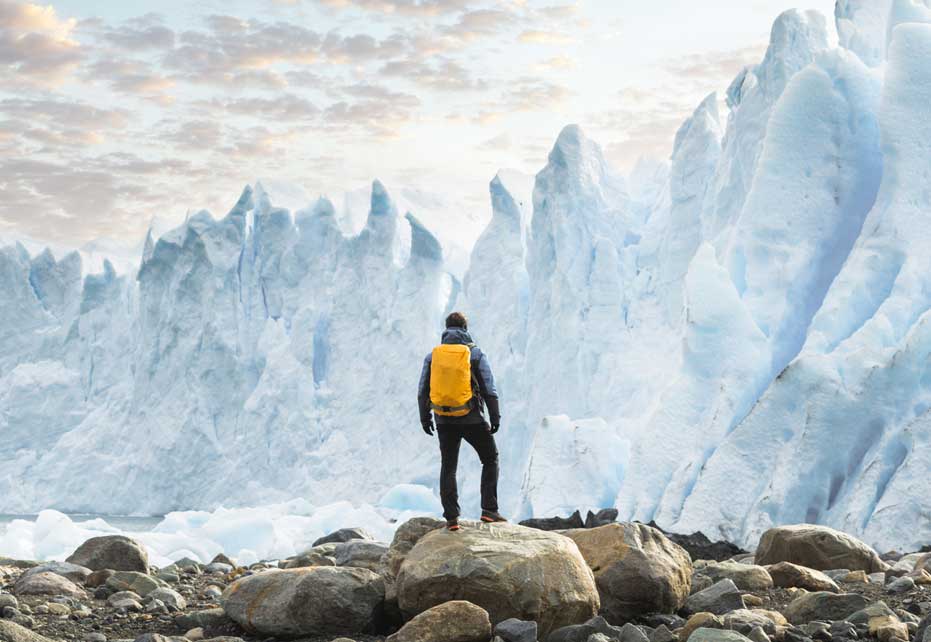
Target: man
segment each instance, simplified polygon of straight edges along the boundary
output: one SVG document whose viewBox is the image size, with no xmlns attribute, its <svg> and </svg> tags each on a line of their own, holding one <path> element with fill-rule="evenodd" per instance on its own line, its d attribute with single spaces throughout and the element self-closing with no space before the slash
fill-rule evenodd
<svg viewBox="0 0 931 642">
<path fill-rule="evenodd" d="M 441 345 L 434 349 L 425 359 L 419 385 L 418 399 L 422 428 L 431 437 L 434 433 L 432 411 L 435 416 L 441 452 L 440 494 L 448 530 L 458 531 L 460 511 L 456 478 L 460 445 L 463 438 L 475 449 L 482 463 L 481 488 L 482 522 L 502 522 L 507 520 L 498 513 L 497 492 L 498 473 L 498 453 L 494 437 L 500 426 L 500 416 L 497 391 L 487 358 L 473 342 L 468 332 L 467 319 L 462 313 L 454 312 L 447 317 Z M 483 405 L 487 407 L 489 422 L 483 415 Z"/>
</svg>

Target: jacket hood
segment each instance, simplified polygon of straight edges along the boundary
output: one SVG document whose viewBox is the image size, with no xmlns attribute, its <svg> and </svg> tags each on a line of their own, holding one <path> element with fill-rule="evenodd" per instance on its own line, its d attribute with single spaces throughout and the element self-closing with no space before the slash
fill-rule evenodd
<svg viewBox="0 0 931 642">
<path fill-rule="evenodd" d="M 469 345 L 474 343 L 468 331 L 462 328 L 456 327 L 452 327 L 445 330 L 442 335 L 442 344 L 460 344 Z"/>
</svg>

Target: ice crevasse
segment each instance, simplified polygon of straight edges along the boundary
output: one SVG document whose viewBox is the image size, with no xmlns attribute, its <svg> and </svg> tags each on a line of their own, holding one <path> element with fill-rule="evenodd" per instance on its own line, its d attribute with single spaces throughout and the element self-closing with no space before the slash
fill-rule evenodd
<svg viewBox="0 0 931 642">
<path fill-rule="evenodd" d="M 723 95 L 709 95 L 679 129 L 667 167 L 624 178 L 606 163 L 599 146 L 574 125 L 563 129 L 529 195 L 504 171 L 490 183 L 492 219 L 475 244 L 464 279 L 450 274 L 440 241 L 413 213 L 399 212 L 385 186 L 374 183 L 367 221 L 359 234 L 346 235 L 326 198 L 296 213 L 277 208 L 261 186 L 248 188 L 225 218 L 200 211 L 172 232 L 148 239 L 137 273 L 84 273 L 78 255 L 31 254 L 19 245 L 0 248 L 0 513 L 57 510 L 148 513 L 287 502 L 299 496 L 318 506 L 338 500 L 375 503 L 396 485 L 435 487 L 437 453 L 418 427 L 414 395 L 420 364 L 450 309 L 465 308 L 498 376 L 505 419 L 500 436 L 503 508 L 523 517 L 615 505 L 621 516 L 751 544 L 770 525 L 811 520 L 858 534 L 879 548 L 911 548 L 931 538 L 931 517 L 923 503 L 931 493 L 931 282 L 931 66 L 931 4 L 924 0 L 838 0 L 835 17 L 840 44 L 831 46 L 827 18 L 816 12 L 790 11 L 777 18 L 764 59 L 742 71 Z M 464 506 L 476 508 L 478 461 L 464 454 L 461 470 Z"/>
</svg>

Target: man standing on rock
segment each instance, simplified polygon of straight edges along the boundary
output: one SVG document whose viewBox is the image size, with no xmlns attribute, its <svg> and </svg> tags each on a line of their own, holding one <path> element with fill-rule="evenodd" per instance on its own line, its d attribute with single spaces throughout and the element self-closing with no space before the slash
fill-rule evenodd
<svg viewBox="0 0 931 642">
<path fill-rule="evenodd" d="M 482 463 L 481 486 L 482 522 L 502 522 L 507 520 L 498 513 L 497 486 L 499 472 L 498 453 L 494 437 L 500 426 L 500 416 L 498 398 L 493 376 L 486 356 L 473 342 L 468 332 L 466 317 L 462 313 L 454 312 L 447 317 L 441 344 L 426 356 L 419 384 L 418 403 L 423 430 L 431 437 L 435 432 L 431 410 L 436 419 L 441 455 L 440 494 L 448 530 L 458 531 L 460 511 L 456 478 L 460 445 L 464 438 L 475 450 Z M 488 409 L 488 421 L 484 415 L 484 407 Z"/>
</svg>

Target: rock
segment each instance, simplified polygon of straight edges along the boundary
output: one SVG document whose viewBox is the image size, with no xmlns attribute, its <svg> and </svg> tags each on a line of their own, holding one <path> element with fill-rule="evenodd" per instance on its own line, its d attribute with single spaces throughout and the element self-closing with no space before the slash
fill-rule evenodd
<svg viewBox="0 0 931 642">
<path fill-rule="evenodd" d="M 109 535 L 88 539 L 65 561 L 95 570 L 110 569 L 116 571 L 134 571 L 142 573 L 148 573 L 148 556 L 143 546 L 131 538 L 120 535 Z"/>
<path fill-rule="evenodd" d="M 538 636 L 538 627 L 536 622 L 520 620 L 515 618 L 510 618 L 497 624 L 494 629 L 494 634 L 499 637 L 505 642 L 537 642 Z"/>
<path fill-rule="evenodd" d="M 899 594 L 909 592 L 916 588 L 916 583 L 911 577 L 901 577 L 894 580 L 886 586 L 886 592 L 894 594 Z"/>
<path fill-rule="evenodd" d="M 130 571 L 118 571 L 108 578 L 105 585 L 113 591 L 131 591 L 143 597 L 147 595 L 158 588 L 163 587 L 164 583 L 153 577 L 142 573 Z"/>
<path fill-rule="evenodd" d="M 701 532 L 696 532 L 690 535 L 669 533 L 660 528 L 655 522 L 651 521 L 648 525 L 661 531 L 672 541 L 683 548 L 690 556 L 692 560 L 706 560 L 723 561 L 748 552 L 735 545 L 725 541 L 713 542 Z"/>
<path fill-rule="evenodd" d="M 884 572 L 878 572 L 876 573 L 872 573 L 867 576 L 868 582 L 872 584 L 884 585 L 886 577 Z"/>
<path fill-rule="evenodd" d="M 372 629 L 375 625 L 384 601 L 384 582 L 379 575 L 365 569 L 346 567 L 313 567 L 293 570 L 272 570 L 244 577 L 231 584 L 223 594 L 222 605 L 227 615 L 248 631 L 275 637 L 292 637 L 359 633 Z"/>
<path fill-rule="evenodd" d="M 565 535 L 574 541 L 594 575 L 601 601 L 601 612 L 609 621 L 624 622 L 644 614 L 659 612 L 671 613 L 681 608 L 690 592 L 692 575 L 691 561 L 687 553 L 656 529 L 637 523 L 614 523 L 596 528 L 564 531 Z"/>
<path fill-rule="evenodd" d="M 469 602 L 460 600 L 447 602 L 422 612 L 409 621 L 395 634 L 387 638 L 386 642 L 487 642 L 492 632 L 489 616 L 485 610 Z"/>
<path fill-rule="evenodd" d="M 214 556 L 210 563 L 221 563 L 229 566 L 235 568 L 237 565 L 233 560 L 221 552 Z"/>
<path fill-rule="evenodd" d="M 803 624 L 816 620 L 843 620 L 852 614 L 868 606 L 869 602 L 866 598 L 858 594 L 848 593 L 814 592 L 802 596 L 794 600 L 786 607 L 784 614 L 791 624 Z"/>
<path fill-rule="evenodd" d="M 317 539 L 312 546 L 315 547 L 327 543 L 341 543 L 348 542 L 352 540 L 374 540 L 375 538 L 363 528 L 344 528 Z"/>
<path fill-rule="evenodd" d="M 888 570 L 889 566 L 881 560 L 876 552 L 864 543 L 854 537 L 827 527 L 807 524 L 772 528 L 762 535 L 756 554 L 756 564 L 767 565 L 786 561 L 817 570 L 844 568 L 852 570 L 862 570 L 869 573 Z"/>
<path fill-rule="evenodd" d="M 699 628 L 693 632 L 689 638 L 689 642 L 747 642 L 748 638 L 741 634 L 735 631 L 710 628 Z"/>
<path fill-rule="evenodd" d="M 129 612 L 143 612 L 143 605 L 134 599 L 127 598 L 112 602 L 110 605 L 113 609 Z"/>
<path fill-rule="evenodd" d="M 621 629 L 619 640 L 622 642 L 649 642 L 649 637 L 645 634 L 641 628 L 630 623 L 626 623 Z"/>
<path fill-rule="evenodd" d="M 203 570 L 203 565 L 199 562 L 190 558 L 186 557 L 174 562 L 174 566 L 175 566 L 184 572 L 192 574 L 200 574 Z"/>
<path fill-rule="evenodd" d="M 781 562 L 766 567 L 775 586 L 781 588 L 789 588 L 794 587 L 801 588 L 811 591 L 820 591 L 839 592 L 839 587 L 832 579 L 822 572 L 787 562 Z"/>
<path fill-rule="evenodd" d="M 211 609 L 179 614 L 174 619 L 176 627 L 181 630 L 188 630 L 196 628 L 201 628 L 206 630 L 213 629 L 226 625 L 232 621 L 221 607 Z"/>
<path fill-rule="evenodd" d="M 707 628 L 724 629 L 724 620 L 711 613 L 705 612 L 693 614 L 679 632 L 679 642 L 686 642 L 694 631 L 700 628 Z"/>
<path fill-rule="evenodd" d="M 607 509 L 602 509 L 595 513 L 588 511 L 584 524 L 584 528 L 590 529 L 610 524 L 616 522 L 618 517 L 618 510 L 614 508 L 605 508 Z"/>
<path fill-rule="evenodd" d="M 107 580 L 114 574 L 114 571 L 107 569 L 94 571 L 84 579 L 84 585 L 89 588 L 96 588 L 105 585 Z"/>
<path fill-rule="evenodd" d="M 587 642 L 592 635 L 597 634 L 602 634 L 611 639 L 620 640 L 621 630 L 619 627 L 612 627 L 602 616 L 597 616 L 581 624 L 571 625 L 559 628 L 553 631 L 545 638 L 547 642 Z"/>
<path fill-rule="evenodd" d="M 755 628 L 760 628 L 769 635 L 776 633 L 776 624 L 769 617 L 758 611 L 743 609 L 738 609 L 728 613 L 723 616 L 724 628 L 737 631 L 746 635 Z"/>
<path fill-rule="evenodd" d="M 71 609 L 67 605 L 59 603 L 52 602 L 47 604 L 48 613 L 60 617 L 68 617 L 71 613 Z"/>
<path fill-rule="evenodd" d="M 764 591 L 773 587 L 774 582 L 766 568 L 760 566 L 743 564 L 729 561 L 708 564 L 701 568 L 700 573 L 709 577 L 716 582 L 725 579 L 731 579 L 738 589 L 745 591 Z"/>
<path fill-rule="evenodd" d="M 857 611 L 846 618 L 847 621 L 854 625 L 868 625 L 868 622 L 872 619 L 890 616 L 895 616 L 894 612 L 882 601 L 871 604 L 864 608 Z"/>
<path fill-rule="evenodd" d="M 613 642 L 612 639 L 603 634 L 599 633 L 596 633 L 589 636 L 587 642 Z"/>
<path fill-rule="evenodd" d="M 135 638 L 134 642 L 172 642 L 171 638 L 155 633 L 145 633 Z"/>
<path fill-rule="evenodd" d="M 107 604 L 112 607 L 118 602 L 125 600 L 132 600 L 141 602 L 141 597 L 137 594 L 131 591 L 120 591 L 109 596 L 107 600 Z"/>
<path fill-rule="evenodd" d="M 212 562 L 205 567 L 205 572 L 209 574 L 224 575 L 231 573 L 234 568 L 232 565 L 221 562 Z"/>
<path fill-rule="evenodd" d="M 931 585 L 931 572 L 924 569 L 920 569 L 912 572 L 906 576 L 912 579 L 916 585 L 923 586 Z"/>
<path fill-rule="evenodd" d="M 840 577 L 840 581 L 844 583 L 856 583 L 865 584 L 870 582 L 870 577 L 865 571 L 861 570 L 849 571 Z"/>
<path fill-rule="evenodd" d="M 541 518 L 533 518 L 521 521 L 518 525 L 540 530 L 549 531 L 554 531 L 584 528 L 584 523 L 579 511 L 575 511 L 570 517 L 566 518 L 559 517 Z"/>
<path fill-rule="evenodd" d="M 759 627 L 756 627 L 747 634 L 747 638 L 753 642 L 771 642 L 769 637 L 763 629 Z"/>
<path fill-rule="evenodd" d="M 204 598 L 216 600 L 222 598 L 222 590 L 218 587 L 213 585 L 209 585 L 203 590 L 202 595 Z"/>
<path fill-rule="evenodd" d="M 107 638 L 104 634 L 97 632 L 92 632 L 85 637 L 85 642 L 107 642 Z"/>
<path fill-rule="evenodd" d="M 4 593 L 0 593 L 0 613 L 5 608 L 10 608 L 17 609 L 19 605 L 18 601 L 16 597 L 10 594 Z"/>
<path fill-rule="evenodd" d="M 707 612 L 717 615 L 722 615 L 730 611 L 746 608 L 739 590 L 732 580 L 724 579 L 705 589 L 688 597 L 685 601 L 683 608 L 685 612 L 691 614 L 703 612 Z"/>
<path fill-rule="evenodd" d="M 152 591 L 145 597 L 145 601 L 158 600 L 167 606 L 170 611 L 184 611 L 187 607 L 187 603 L 184 597 L 179 593 L 169 588 L 160 587 Z"/>
<path fill-rule="evenodd" d="M 335 550 L 335 559 L 336 565 L 363 568 L 379 573 L 384 567 L 383 558 L 388 551 L 388 546 L 382 543 L 363 540 L 355 540 L 344 543 L 338 544 Z"/>
<path fill-rule="evenodd" d="M 48 638 L 35 633 L 24 627 L 14 622 L 7 620 L 0 620 L 0 642 L 51 642 Z"/>
<path fill-rule="evenodd" d="M 690 594 L 695 594 L 712 586 L 715 582 L 709 577 L 700 573 L 695 573 L 692 577 Z"/>
<path fill-rule="evenodd" d="M 870 636 L 877 638 L 881 642 L 891 642 L 894 640 L 902 640 L 907 642 L 910 637 L 907 626 L 900 621 L 895 615 L 886 615 L 872 618 L 868 622 Z"/>
<path fill-rule="evenodd" d="M 426 534 L 417 542 L 404 559 L 397 577 L 398 606 L 407 617 L 412 617 L 432 607 L 454 599 L 465 599 L 485 609 L 494 623 L 513 618 L 537 621 L 542 636 L 562 626 L 587 620 L 598 612 L 600 602 L 592 573 L 573 541 L 561 535 L 507 523 L 486 524 L 469 522 L 461 532 L 449 532 L 443 529 Z"/>
<path fill-rule="evenodd" d="M 29 569 L 24 572 L 21 577 L 26 577 L 40 573 L 47 572 L 62 576 L 76 584 L 83 584 L 92 571 L 86 567 L 66 562 L 59 562 L 53 561 L 36 566 Z"/>
<path fill-rule="evenodd" d="M 204 629 L 200 627 L 196 627 L 186 632 L 183 637 L 191 642 L 198 642 L 204 639 Z"/>
<path fill-rule="evenodd" d="M 667 626 L 663 624 L 653 630 L 649 637 L 649 642 L 677 642 L 676 634 L 671 631 Z"/>
<path fill-rule="evenodd" d="M 28 576 L 22 575 L 13 586 L 14 593 L 21 595 L 65 595 L 85 599 L 86 593 L 72 582 L 63 576 L 49 572 L 41 572 Z"/>
<path fill-rule="evenodd" d="M 762 598 L 757 595 L 747 593 L 742 596 L 744 603 L 747 608 L 761 607 L 764 603 Z"/>
<path fill-rule="evenodd" d="M 314 566 L 336 566 L 335 559 L 313 551 L 308 551 L 290 559 L 286 560 L 282 568 L 288 569 L 295 568 L 304 568 Z"/>
<path fill-rule="evenodd" d="M 924 638 L 928 637 L 927 631 L 931 629 L 931 614 L 929 614 L 920 622 L 917 628 L 916 633 L 916 640 L 924 640 Z"/>
</svg>

